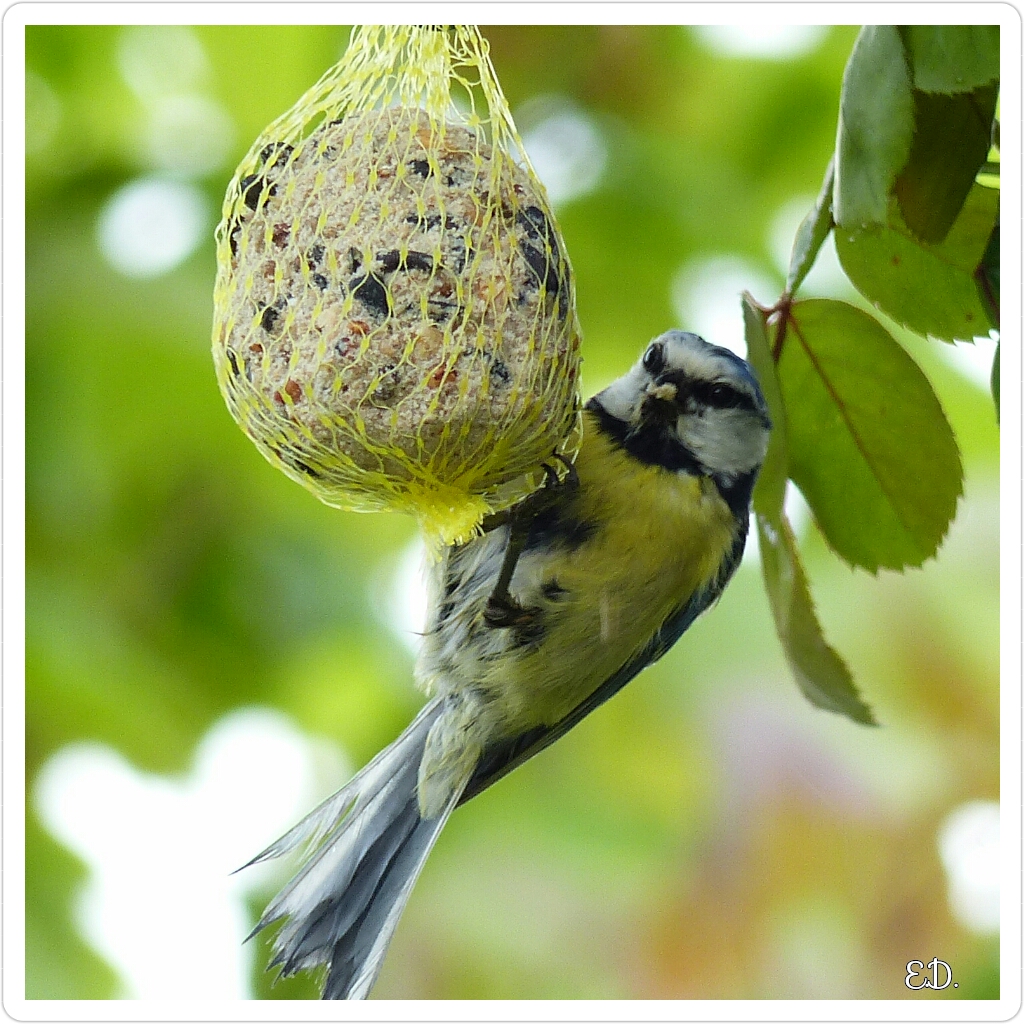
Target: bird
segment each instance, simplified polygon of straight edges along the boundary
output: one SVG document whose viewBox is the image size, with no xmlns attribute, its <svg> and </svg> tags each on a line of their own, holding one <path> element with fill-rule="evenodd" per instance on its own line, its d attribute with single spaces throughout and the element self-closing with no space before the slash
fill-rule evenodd
<svg viewBox="0 0 1024 1024">
<path fill-rule="evenodd" d="M 671 648 L 698 616 L 716 602 L 740 563 L 747 535 L 753 489 L 767 449 L 772 424 L 762 391 L 750 365 L 739 356 L 690 332 L 672 329 L 653 340 L 626 374 L 588 400 L 582 409 L 583 431 L 577 458 L 563 478 L 549 466 L 549 482 L 511 514 L 493 516 L 479 536 L 437 551 L 428 566 L 428 613 L 414 676 L 430 699 L 403 733 L 340 789 L 250 863 L 260 863 L 303 848 L 302 866 L 266 908 L 251 936 L 278 922 L 270 965 L 286 976 L 310 969 L 322 975 L 324 999 L 367 998 L 417 877 L 451 812 L 554 742 Z"/>
</svg>

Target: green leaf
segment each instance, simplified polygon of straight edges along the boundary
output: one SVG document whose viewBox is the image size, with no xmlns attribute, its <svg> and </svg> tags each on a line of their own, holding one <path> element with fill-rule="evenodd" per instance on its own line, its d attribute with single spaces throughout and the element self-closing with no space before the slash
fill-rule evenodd
<svg viewBox="0 0 1024 1024">
<path fill-rule="evenodd" d="M 999 25 L 967 25 L 917 26 L 902 26 L 900 30 L 913 71 L 913 84 L 915 88 L 931 93 L 958 93 L 969 92 L 998 78 L 1000 73 L 999 52 Z"/>
<path fill-rule="evenodd" d="M 771 336 L 773 332 L 765 313 L 747 292 L 742 300 L 748 358 L 761 384 L 774 423 L 768 450 L 754 493 L 753 503 L 756 511 L 763 573 L 777 631 L 789 662 L 803 693 L 816 706 L 846 715 L 859 722 L 875 724 L 871 712 L 859 697 L 848 669 L 839 657 L 826 643 L 816 618 L 807 583 L 791 529 L 783 511 L 787 477 L 787 435 L 785 407 L 772 353 Z"/>
<path fill-rule="evenodd" d="M 805 574 L 791 527 L 783 515 L 775 523 L 759 513 L 757 524 L 764 579 L 778 634 L 789 662 L 804 695 L 815 706 L 844 715 L 860 723 L 871 725 L 877 724 L 871 711 L 858 694 L 848 667 L 825 640 L 813 606 Z"/>
<path fill-rule="evenodd" d="M 995 406 L 998 423 L 1000 415 L 1000 347 L 997 343 L 991 374 L 991 389 Z"/>
<path fill-rule="evenodd" d="M 974 273 L 975 279 L 983 306 L 988 314 L 992 326 L 998 330 L 1000 325 L 1000 231 L 998 216 L 993 228 L 984 253 Z"/>
<path fill-rule="evenodd" d="M 773 425 L 768 448 L 753 494 L 754 509 L 773 518 L 782 513 L 788 470 L 785 411 L 772 353 L 769 331 L 766 315 L 749 293 L 743 293 L 742 301 L 747 357 L 757 377 L 768 405 Z"/>
<path fill-rule="evenodd" d="M 859 34 L 844 73 L 841 96 L 836 154 L 834 201 L 834 217 L 837 224 L 849 228 L 885 223 L 890 191 L 897 175 L 910 154 L 914 128 L 914 108 L 910 76 L 900 35 L 894 26 L 865 26 Z"/>
<path fill-rule="evenodd" d="M 790 476 L 803 492 L 828 543 L 850 564 L 872 570 L 920 565 L 935 553 L 953 517 L 962 487 L 962 466 L 954 436 L 928 380 L 913 360 L 874 318 L 849 304 L 831 300 L 809 300 L 793 305 L 778 372 L 786 414 Z"/>
<path fill-rule="evenodd" d="M 837 254 L 848 277 L 861 294 L 898 323 L 921 335 L 928 335 L 950 342 L 987 334 L 989 319 L 978 294 L 974 276 L 999 214 L 999 191 L 975 185 L 945 241 L 934 246 L 919 242 L 902 222 L 896 204 L 892 203 L 889 227 L 872 227 L 859 230 L 836 230 Z"/>
<path fill-rule="evenodd" d="M 915 130 L 912 148 L 907 163 L 897 176 L 895 188 L 904 222 L 923 241 L 936 244 L 944 239 L 955 221 L 989 153 L 997 93 L 996 85 L 953 96 L 914 92 Z"/>
<path fill-rule="evenodd" d="M 794 242 L 785 289 L 787 294 L 793 295 L 814 264 L 821 247 L 833 227 L 832 198 L 834 183 L 834 159 L 829 161 L 823 184 L 814 207 L 800 224 Z"/>
</svg>

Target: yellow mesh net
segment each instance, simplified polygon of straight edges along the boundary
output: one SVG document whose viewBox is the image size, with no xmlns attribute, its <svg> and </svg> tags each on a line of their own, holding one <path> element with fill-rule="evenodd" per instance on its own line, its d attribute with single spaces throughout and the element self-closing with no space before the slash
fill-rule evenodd
<svg viewBox="0 0 1024 1024">
<path fill-rule="evenodd" d="M 579 331 L 571 266 L 543 187 L 530 166 L 491 65 L 486 42 L 474 27 L 356 27 L 343 59 L 255 141 L 229 185 L 218 230 L 213 349 L 219 384 L 232 415 L 268 459 L 331 506 L 365 511 L 392 508 L 412 513 L 445 542 L 467 538 L 487 513 L 510 506 L 540 485 L 545 461 L 561 472 L 556 453 L 572 459 L 579 441 Z"/>
</svg>

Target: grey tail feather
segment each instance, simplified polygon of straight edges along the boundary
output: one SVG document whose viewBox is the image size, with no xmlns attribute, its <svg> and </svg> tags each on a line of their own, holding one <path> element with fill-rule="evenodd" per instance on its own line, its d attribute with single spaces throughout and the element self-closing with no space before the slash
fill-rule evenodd
<svg viewBox="0 0 1024 1024">
<path fill-rule="evenodd" d="M 425 707 L 405 732 L 342 788 L 250 863 L 276 858 L 303 844 L 307 845 L 306 860 L 297 874 L 270 903 L 250 937 L 281 918 L 287 919 L 274 937 L 272 966 L 280 965 L 282 976 L 326 965 L 328 969 L 324 999 L 365 998 L 377 976 L 388 945 L 426 857 L 462 792 L 455 793 L 441 814 L 429 820 L 420 818 L 417 790 L 418 774 L 427 735 L 443 706 L 435 700 Z"/>
<path fill-rule="evenodd" d="M 343 787 L 325 800 L 281 837 L 234 872 L 236 873 L 256 864 L 278 858 L 303 845 L 309 850 L 317 846 L 327 833 L 337 827 L 349 809 L 359 810 L 352 806 L 358 802 L 362 806 L 385 785 L 407 752 L 406 747 L 418 739 L 420 752 L 429 730 L 441 709 L 440 700 L 434 700 L 427 704 L 397 740 L 377 754 L 366 766 Z"/>
</svg>

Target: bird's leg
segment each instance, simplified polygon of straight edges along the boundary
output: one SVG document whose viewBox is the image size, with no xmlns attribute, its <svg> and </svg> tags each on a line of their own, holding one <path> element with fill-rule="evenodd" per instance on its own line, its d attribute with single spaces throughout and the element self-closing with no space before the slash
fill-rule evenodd
<svg viewBox="0 0 1024 1024">
<path fill-rule="evenodd" d="M 511 518 L 508 537 L 499 574 L 484 610 L 484 619 L 491 627 L 507 627 L 515 625 L 525 617 L 527 622 L 532 617 L 512 596 L 509 591 L 509 586 L 517 564 L 529 534 L 529 523 L 525 516 L 517 515 Z"/>
<path fill-rule="evenodd" d="M 560 462 L 566 470 L 566 475 L 563 480 L 559 481 L 552 468 L 546 464 L 543 467 L 546 473 L 545 490 L 551 487 L 561 486 L 576 489 L 579 485 L 579 477 L 575 463 L 560 453 L 554 453 L 554 458 Z"/>
<path fill-rule="evenodd" d="M 558 498 L 556 488 L 563 486 L 578 486 L 578 478 L 574 465 L 562 456 L 555 455 L 566 467 L 568 472 L 564 480 L 560 481 L 554 469 L 548 464 L 542 465 L 547 478 L 541 489 L 504 515 L 499 523 L 492 520 L 492 526 L 508 524 L 509 531 L 500 571 L 483 613 L 488 625 L 498 628 L 529 624 L 534 618 L 535 610 L 525 608 L 512 597 L 509 588 L 519 559 L 526 544 L 534 518 L 541 512 L 552 506 Z"/>
</svg>

